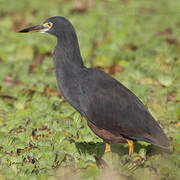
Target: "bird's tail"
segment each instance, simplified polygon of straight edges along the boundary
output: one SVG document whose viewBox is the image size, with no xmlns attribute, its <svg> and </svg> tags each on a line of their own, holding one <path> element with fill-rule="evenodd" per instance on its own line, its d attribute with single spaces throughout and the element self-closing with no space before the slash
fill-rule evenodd
<svg viewBox="0 0 180 180">
<path fill-rule="evenodd" d="M 152 133 L 148 134 L 145 135 L 146 141 L 154 145 L 164 149 L 169 149 L 169 143 L 168 138 L 164 132 L 163 132 L 162 128 L 158 125 L 157 127 L 157 125 L 153 127 L 151 132 Z"/>
</svg>

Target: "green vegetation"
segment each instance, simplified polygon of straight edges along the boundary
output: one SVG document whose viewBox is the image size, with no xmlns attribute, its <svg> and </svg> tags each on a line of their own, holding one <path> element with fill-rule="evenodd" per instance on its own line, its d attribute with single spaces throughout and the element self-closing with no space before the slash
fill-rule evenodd
<svg viewBox="0 0 180 180">
<path fill-rule="evenodd" d="M 85 4 L 81 6 L 71 0 L 57 0 L 47 1 L 33 0 L 29 1 L 23 0 L 7 0 L 1 1 L 0 12 L 0 179 L 37 179 L 41 180 L 72 179 L 128 179 L 144 179 L 176 180 L 180 179 L 180 55 L 180 1 L 159 0 L 155 1 L 145 0 L 121 0 L 97 1 L 92 4 L 92 0 L 88 8 Z M 147 156 L 144 164 L 132 173 L 125 170 L 123 164 L 131 158 L 127 155 L 128 149 L 126 144 L 112 145 L 113 154 L 108 154 L 103 155 L 104 147 L 103 141 L 93 134 L 79 114 L 67 103 L 58 91 L 54 72 L 51 52 L 56 44 L 53 37 L 38 33 L 17 34 L 16 31 L 25 27 L 38 24 L 50 17 L 56 15 L 65 16 L 72 22 L 76 29 L 83 58 L 86 65 L 100 68 L 109 73 L 130 89 L 141 99 L 161 125 L 168 136 L 173 149 L 170 154 L 157 151 L 152 145 L 136 142 L 135 150 L 138 154 L 145 147 Z M 108 163 L 110 170 L 100 170 L 97 166 L 93 154 L 96 154 Z"/>
</svg>

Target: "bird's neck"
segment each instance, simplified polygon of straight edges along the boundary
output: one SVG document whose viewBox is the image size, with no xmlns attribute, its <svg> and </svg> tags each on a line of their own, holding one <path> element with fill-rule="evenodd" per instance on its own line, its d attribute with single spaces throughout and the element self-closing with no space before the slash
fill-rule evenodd
<svg viewBox="0 0 180 180">
<path fill-rule="evenodd" d="M 83 63 L 76 35 L 73 37 L 68 38 L 70 37 L 63 36 L 63 39 L 58 38 L 56 46 L 53 55 L 54 65 L 56 76 L 57 82 L 62 94 L 66 99 L 69 103 L 71 103 L 75 108 L 76 104 L 73 104 L 74 100 L 71 97 L 71 95 L 74 91 L 74 93 L 78 93 L 77 84 L 79 76 L 78 75 L 82 70 L 85 67 Z"/>
<path fill-rule="evenodd" d="M 71 71 L 75 70 L 79 68 L 83 68 L 84 66 L 81 55 L 80 51 L 77 37 L 75 33 L 71 33 L 73 34 L 64 35 L 57 39 L 57 43 L 54 52 L 54 54 L 55 68 L 63 69 L 62 68 L 68 69 L 66 68 L 71 69 Z"/>
</svg>

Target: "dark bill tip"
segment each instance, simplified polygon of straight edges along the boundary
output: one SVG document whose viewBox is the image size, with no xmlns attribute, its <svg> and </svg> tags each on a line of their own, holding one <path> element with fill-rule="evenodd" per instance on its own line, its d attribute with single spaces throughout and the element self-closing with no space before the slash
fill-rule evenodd
<svg viewBox="0 0 180 180">
<path fill-rule="evenodd" d="M 44 27 L 43 25 L 36 25 L 38 26 L 29 27 L 18 31 L 18 33 L 22 33 L 33 32 L 37 32 L 45 28 Z"/>
</svg>

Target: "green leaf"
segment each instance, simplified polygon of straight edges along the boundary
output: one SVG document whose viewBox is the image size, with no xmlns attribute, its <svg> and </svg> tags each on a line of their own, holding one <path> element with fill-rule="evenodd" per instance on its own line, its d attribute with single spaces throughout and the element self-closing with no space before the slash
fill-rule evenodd
<svg viewBox="0 0 180 180">
<path fill-rule="evenodd" d="M 172 83 L 173 82 L 172 77 L 163 75 L 158 76 L 158 79 L 161 84 L 167 87 L 169 87 Z"/>
</svg>

